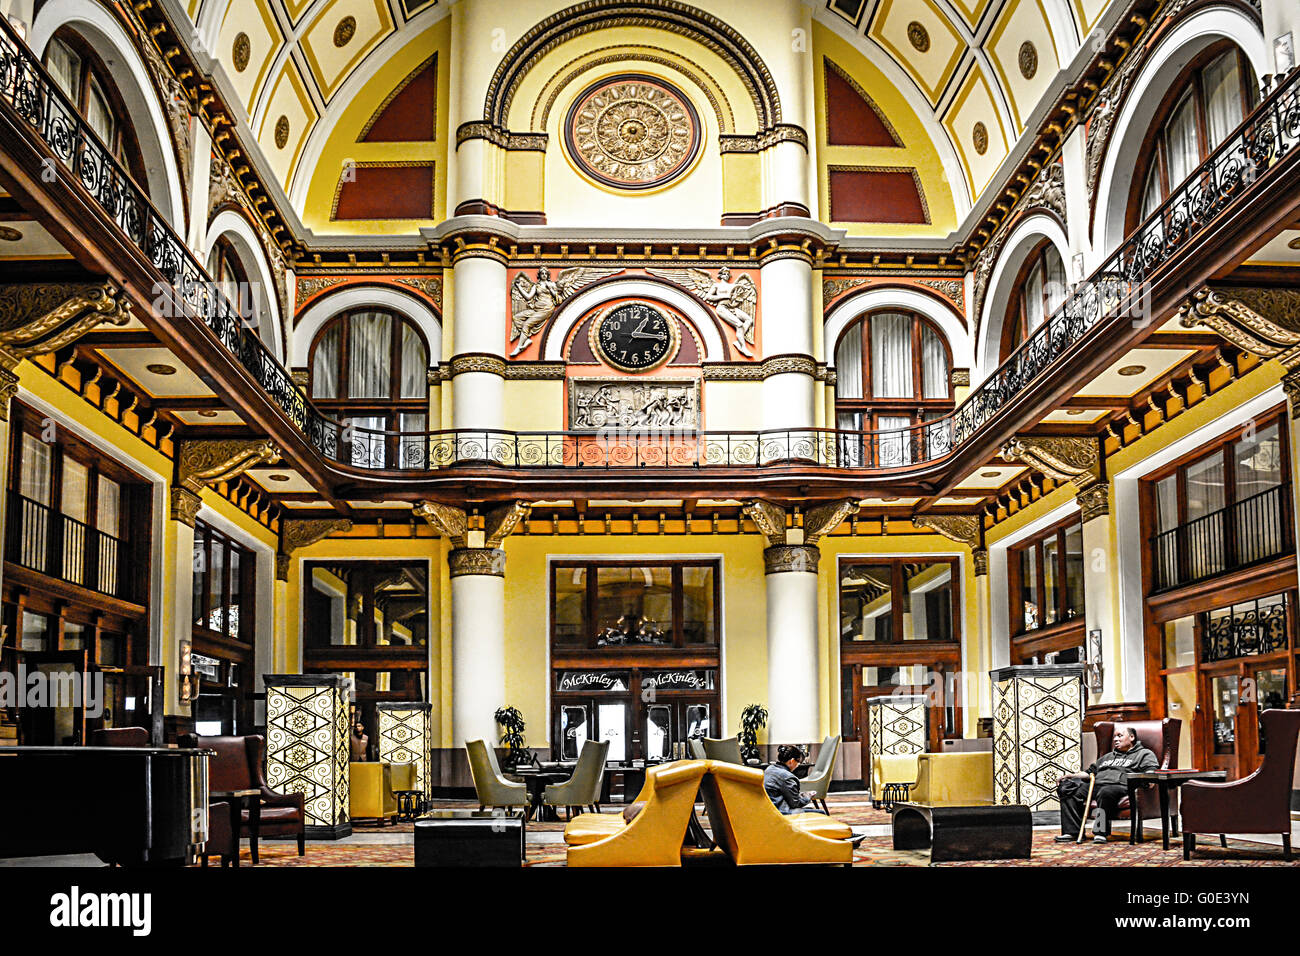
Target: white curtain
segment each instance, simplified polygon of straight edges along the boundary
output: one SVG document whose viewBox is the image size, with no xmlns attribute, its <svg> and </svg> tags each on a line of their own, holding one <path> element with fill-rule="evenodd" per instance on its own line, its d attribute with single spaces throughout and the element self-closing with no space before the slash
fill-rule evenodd
<svg viewBox="0 0 1300 956">
<path fill-rule="evenodd" d="M 878 466 L 889 467 L 912 463 L 911 447 L 911 428 L 912 422 L 909 417 L 890 417 L 882 416 L 878 421 L 879 432 L 878 437 Z"/>
<path fill-rule="evenodd" d="M 836 351 L 836 393 L 838 398 L 853 399 L 863 398 L 862 351 L 862 322 L 855 322 L 845 333 L 841 339 Z"/>
<path fill-rule="evenodd" d="M 390 393 L 392 315 L 380 312 L 365 312 L 352 315 L 349 320 L 348 398 L 388 398 Z"/>
<path fill-rule="evenodd" d="M 45 66 L 64 93 L 75 102 L 78 95 L 78 85 L 81 69 L 80 59 L 64 42 L 53 38 L 48 45 L 45 57 Z"/>
<path fill-rule="evenodd" d="M 1152 163 L 1143 192 L 1141 210 L 1141 218 L 1145 219 L 1153 213 L 1163 201 L 1164 197 L 1163 188 L 1160 177 L 1160 171 L 1158 163 Z"/>
<path fill-rule="evenodd" d="M 1049 317 L 1062 305 L 1068 295 L 1068 283 L 1062 259 L 1055 245 L 1049 244 L 1044 251 L 1045 289 L 1044 287 L 1046 312 Z"/>
<path fill-rule="evenodd" d="M 51 467 L 52 463 L 51 446 L 24 432 L 23 437 L 22 470 L 20 481 L 20 494 L 24 497 L 48 506 L 51 498 Z"/>
<path fill-rule="evenodd" d="M 878 398 L 901 398 L 912 397 L 912 370 L 913 366 L 911 333 L 913 318 L 907 314 L 882 313 L 871 317 L 873 395 Z"/>
<path fill-rule="evenodd" d="M 1209 140 L 1208 148 L 1212 150 L 1222 143 L 1227 137 L 1243 120 L 1242 106 L 1241 79 L 1236 51 L 1231 51 L 1222 55 L 1206 68 L 1203 74 L 1203 87 L 1205 96 L 1207 128 Z"/>
<path fill-rule="evenodd" d="M 949 397 L 949 370 L 946 352 L 939 336 L 927 325 L 923 324 L 921 330 L 922 368 L 922 397 L 928 399 L 941 399 Z"/>
<path fill-rule="evenodd" d="M 424 398 L 427 394 L 427 369 L 428 365 L 426 349 L 418 334 L 408 325 L 403 323 L 401 329 L 401 385 L 400 398 Z"/>
<path fill-rule="evenodd" d="M 1165 137 L 1168 173 L 1171 192 L 1176 190 L 1194 170 L 1200 161 L 1199 142 L 1196 121 L 1194 98 L 1189 94 L 1179 103 L 1168 124 Z"/>
<path fill-rule="evenodd" d="M 338 398 L 339 357 L 341 337 L 341 324 L 336 323 L 322 337 L 318 343 L 314 354 L 312 368 L 312 398 L 331 399 Z"/>
</svg>

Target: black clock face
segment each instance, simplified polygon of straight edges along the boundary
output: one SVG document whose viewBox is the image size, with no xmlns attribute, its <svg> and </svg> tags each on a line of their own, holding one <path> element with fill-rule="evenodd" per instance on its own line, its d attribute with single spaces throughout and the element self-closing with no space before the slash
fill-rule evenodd
<svg viewBox="0 0 1300 956">
<path fill-rule="evenodd" d="M 675 353 L 680 341 L 680 333 L 676 321 L 650 305 L 642 303 L 627 303 L 612 309 L 592 325 L 592 346 L 597 355 L 613 367 L 626 371 L 638 372 L 654 368 L 666 361 Z"/>
</svg>

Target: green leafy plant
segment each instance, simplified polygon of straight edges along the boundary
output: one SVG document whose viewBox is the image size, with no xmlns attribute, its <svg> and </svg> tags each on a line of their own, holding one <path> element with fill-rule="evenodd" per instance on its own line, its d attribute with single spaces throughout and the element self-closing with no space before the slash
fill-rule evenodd
<svg viewBox="0 0 1300 956">
<path fill-rule="evenodd" d="M 760 704 L 750 704 L 743 709 L 741 716 L 741 725 L 740 742 L 742 757 L 747 761 L 761 759 L 758 747 L 758 730 L 766 726 L 768 718 L 768 710 Z"/>
<path fill-rule="evenodd" d="M 526 723 L 520 710 L 512 706 L 506 706 L 496 709 L 494 719 L 505 731 L 500 738 L 500 743 L 510 749 L 504 764 L 508 770 L 528 761 L 524 734 Z"/>
</svg>

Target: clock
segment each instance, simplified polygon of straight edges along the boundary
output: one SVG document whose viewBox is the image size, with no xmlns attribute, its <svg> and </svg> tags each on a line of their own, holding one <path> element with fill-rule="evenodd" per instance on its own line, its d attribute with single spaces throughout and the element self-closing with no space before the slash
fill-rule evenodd
<svg viewBox="0 0 1300 956">
<path fill-rule="evenodd" d="M 676 354 L 680 343 L 680 330 L 675 318 L 646 303 L 630 302 L 614 307 L 596 319 L 591 325 L 589 340 L 594 354 L 612 367 L 628 372 L 642 372 L 658 367 Z"/>
</svg>

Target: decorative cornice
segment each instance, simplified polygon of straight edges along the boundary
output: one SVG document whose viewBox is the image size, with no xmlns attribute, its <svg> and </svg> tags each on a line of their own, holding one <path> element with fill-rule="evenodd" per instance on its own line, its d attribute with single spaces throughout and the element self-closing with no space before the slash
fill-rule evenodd
<svg viewBox="0 0 1300 956">
<path fill-rule="evenodd" d="M 456 144 L 458 148 L 468 141 L 482 139 L 500 148 L 510 151 L 534 151 L 545 152 L 548 144 L 548 134 L 541 132 L 516 133 L 499 126 L 480 121 L 472 121 L 461 124 L 456 131 Z"/>
<path fill-rule="evenodd" d="M 287 580 L 289 565 L 289 560 L 294 552 L 302 548 L 309 547 L 333 533 L 350 531 L 354 525 L 350 519 L 340 518 L 328 518 L 324 519 L 285 519 L 281 522 L 280 533 L 280 546 L 276 564 L 277 579 Z"/>
<path fill-rule="evenodd" d="M 1098 517 L 1109 515 L 1109 484 L 1102 482 L 1096 482 L 1079 491 L 1076 497 L 1080 510 L 1082 523 L 1086 523 Z"/>
<path fill-rule="evenodd" d="M 202 503 L 199 494 L 183 486 L 175 486 L 170 489 L 170 514 L 172 519 L 179 521 L 193 528 Z"/>
<path fill-rule="evenodd" d="M 778 573 L 797 572 L 817 573 L 821 553 L 815 545 L 776 545 L 767 547 L 764 551 L 765 574 L 769 575 Z"/>
<path fill-rule="evenodd" d="M 803 355 L 788 354 L 772 356 L 763 360 L 759 364 L 762 379 L 782 374 L 801 374 L 816 378 L 818 369 L 817 364 L 812 358 Z"/>
<path fill-rule="evenodd" d="M 465 242 L 460 236 L 453 239 L 454 247 L 451 252 L 450 259 L 453 268 L 465 259 L 474 258 L 484 258 L 491 259 L 503 265 L 509 265 L 509 254 L 498 245 L 498 236 L 492 235 L 488 242 Z"/>
<path fill-rule="evenodd" d="M 1192 298 L 1179 309 L 1179 321 L 1185 327 L 1207 326 L 1234 345 L 1264 359 L 1277 358 L 1288 370 L 1300 365 L 1300 290 L 1290 288 L 1206 287 L 1197 291 Z"/>
<path fill-rule="evenodd" d="M 755 135 L 724 133 L 719 135 L 719 152 L 723 154 L 755 154 L 760 153 L 782 142 L 794 142 L 808 151 L 808 135 L 803 128 L 793 124 L 779 124 Z"/>
<path fill-rule="evenodd" d="M 956 543 L 974 548 L 979 544 L 980 534 L 979 519 L 972 515 L 942 515 L 922 514 L 912 516 L 912 523 L 918 527 L 928 528 Z"/>
<path fill-rule="evenodd" d="M 811 268 L 813 261 L 813 256 L 810 242 L 799 246 L 772 246 L 765 250 L 760 249 L 758 256 L 760 269 L 777 261 L 790 260 L 796 260 Z"/>
<path fill-rule="evenodd" d="M 507 364 L 505 360 L 497 356 L 481 353 L 468 353 L 453 357 L 448 365 L 449 375 L 453 377 L 460 374 L 475 372 L 492 374 L 505 378 L 507 373 Z"/>
<path fill-rule="evenodd" d="M 448 555 L 449 575 L 452 578 L 469 575 L 504 577 L 506 564 L 506 552 L 499 548 L 458 548 L 450 551 Z"/>
<path fill-rule="evenodd" d="M 736 363 L 712 363 L 704 364 L 702 368 L 702 376 L 705 381 L 761 381 L 764 377 L 760 363 L 751 363 L 740 362 Z"/>
<path fill-rule="evenodd" d="M 1098 465 L 1098 443 L 1091 437 L 1052 436 L 1042 437 L 1022 437 L 1011 438 L 1002 448 L 1001 455 L 1005 460 L 1024 463 L 1057 481 L 1064 482 L 1072 481 L 1092 472 Z"/>
<path fill-rule="evenodd" d="M 537 362 L 511 362 L 506 365 L 505 376 L 506 380 L 564 380 L 566 373 L 565 363 Z"/>
<path fill-rule="evenodd" d="M 54 352 L 72 343 L 101 324 L 124 326 L 131 318 L 131 302 L 110 282 L 91 283 L 72 282 L 68 283 L 15 283 L 0 287 L 0 345 L 18 359 Z"/>
</svg>

